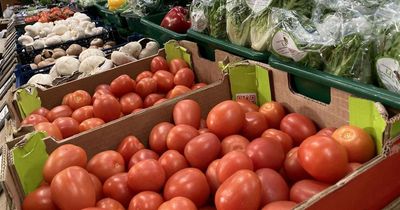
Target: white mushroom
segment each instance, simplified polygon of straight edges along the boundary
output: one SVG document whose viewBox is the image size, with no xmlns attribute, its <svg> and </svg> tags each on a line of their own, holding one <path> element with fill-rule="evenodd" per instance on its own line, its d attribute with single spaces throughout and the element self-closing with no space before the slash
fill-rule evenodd
<svg viewBox="0 0 400 210">
<path fill-rule="evenodd" d="M 33 75 L 28 81 L 27 84 L 36 85 L 46 85 L 51 86 L 53 79 L 49 74 L 35 74 L 37 75 Z"/>
<path fill-rule="evenodd" d="M 40 39 L 38 39 L 34 41 L 33 44 L 33 48 L 36 49 L 41 49 L 45 47 L 45 44 L 44 40 Z"/>
<path fill-rule="evenodd" d="M 113 51 L 115 52 L 112 52 L 111 57 L 112 62 L 118 66 L 121 65 L 134 61 L 136 61 L 136 58 L 130 56 L 125 53 L 117 51 Z"/>
<path fill-rule="evenodd" d="M 97 49 L 89 48 L 91 49 L 87 49 L 81 52 L 80 56 L 79 54 L 79 59 L 81 62 L 85 60 L 87 58 L 91 56 L 98 56 L 105 57 L 105 56 L 104 52 L 98 49 Z"/>
<path fill-rule="evenodd" d="M 144 49 L 140 52 L 139 59 L 153 55 L 157 54 L 158 50 L 159 50 L 159 46 L 157 42 L 152 41 L 147 43 L 145 49 Z"/>
<path fill-rule="evenodd" d="M 119 51 L 124 53 L 128 55 L 133 57 L 138 58 L 140 53 L 142 49 L 142 48 L 139 42 L 129 42 L 129 43 L 122 47 Z"/>
<path fill-rule="evenodd" d="M 67 32 L 68 31 L 68 27 L 66 25 L 62 24 L 57 24 L 59 25 L 54 26 L 52 30 L 52 33 L 56 33 L 55 34 L 60 36 Z"/>
<path fill-rule="evenodd" d="M 19 37 L 18 40 L 19 43 L 24 46 L 31 44 L 35 41 L 33 39 L 31 36 L 23 35 Z"/>
<path fill-rule="evenodd" d="M 79 69 L 80 62 L 79 61 L 79 60 L 71 56 L 65 56 L 56 60 L 55 65 L 55 69 L 57 73 L 57 75 L 62 75 L 60 76 L 67 75 L 71 75 L 76 71 Z"/>
<path fill-rule="evenodd" d="M 95 69 L 100 67 L 105 62 L 106 58 L 101 56 L 92 56 L 87 58 L 83 61 L 82 62 L 79 67 L 79 72 L 81 72 L 85 74 L 86 75 L 91 75 L 91 74 Z"/>
</svg>

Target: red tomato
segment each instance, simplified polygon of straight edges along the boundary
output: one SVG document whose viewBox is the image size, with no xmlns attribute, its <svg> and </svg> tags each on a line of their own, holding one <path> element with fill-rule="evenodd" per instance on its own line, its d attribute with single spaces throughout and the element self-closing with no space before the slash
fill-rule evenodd
<svg viewBox="0 0 400 210">
<path fill-rule="evenodd" d="M 166 180 L 166 174 L 163 168 L 160 163 L 156 160 L 152 159 L 147 159 L 139 162 L 134 165 L 129 169 L 128 176 L 128 187 L 135 192 L 139 192 L 148 190 L 158 192 L 163 187 Z"/>
<path fill-rule="evenodd" d="M 298 147 L 295 147 L 289 151 L 286 156 L 284 163 L 284 170 L 286 174 L 286 175 L 290 180 L 294 182 L 299 181 L 305 179 L 310 179 L 311 177 L 312 176 L 308 174 L 300 164 L 298 158 Z"/>
<path fill-rule="evenodd" d="M 62 102 L 61 104 L 64 105 L 68 105 L 69 103 L 69 101 L 72 95 L 72 93 L 69 93 L 67 94 L 63 97 Z"/>
<path fill-rule="evenodd" d="M 124 159 L 125 163 L 128 163 L 133 155 L 138 151 L 145 148 L 144 147 L 144 146 L 138 138 L 134 136 L 128 136 L 124 138 L 119 145 L 116 151 L 121 154 Z"/>
<path fill-rule="evenodd" d="M 259 107 L 255 104 L 246 99 L 237 99 L 236 101 L 241 107 L 244 113 L 251 112 L 257 112 L 259 111 Z"/>
<path fill-rule="evenodd" d="M 231 176 L 231 175 L 240 170 L 245 169 L 253 170 L 254 168 L 252 161 L 246 154 L 246 153 L 238 151 L 233 151 L 226 154 L 226 155 L 221 158 L 217 166 L 217 173 L 219 182 L 222 183 Z"/>
<path fill-rule="evenodd" d="M 158 209 L 159 210 L 197 210 L 197 208 L 195 204 L 190 200 L 184 197 L 175 197 L 170 200 L 163 203 Z"/>
<path fill-rule="evenodd" d="M 263 114 L 265 117 L 267 121 L 269 126 L 272 128 L 279 128 L 281 120 L 284 118 L 285 114 L 285 110 L 283 106 L 278 102 L 277 102 L 271 101 L 273 102 L 268 102 L 264 104 L 260 107 L 259 112 Z"/>
<path fill-rule="evenodd" d="M 53 202 L 51 198 L 51 195 L 50 186 L 41 186 L 26 196 L 22 204 L 22 209 L 25 210 L 56 210 L 57 208 Z"/>
<path fill-rule="evenodd" d="M 95 100 L 102 95 L 109 95 L 115 97 L 111 92 L 111 91 L 103 89 L 101 89 L 97 91 L 93 94 L 92 101 L 93 104 Z"/>
<path fill-rule="evenodd" d="M 155 192 L 148 191 L 144 191 L 140 193 L 139 193 L 133 197 L 129 205 L 129 209 L 127 210 L 158 210 L 159 206 L 164 202 L 164 200 L 161 195 Z"/>
<path fill-rule="evenodd" d="M 136 91 L 135 90 L 136 83 L 134 80 L 133 81 L 129 75 L 123 74 L 125 75 L 121 75 L 112 81 L 110 85 L 110 90 L 112 93 L 113 94 L 118 97 L 125 95 L 127 93 Z"/>
<path fill-rule="evenodd" d="M 168 71 L 169 69 L 168 64 L 165 58 L 164 58 L 160 56 L 157 56 L 153 58 L 151 62 L 151 70 L 153 73 L 158 71 L 160 70 L 164 70 Z"/>
<path fill-rule="evenodd" d="M 79 124 L 74 118 L 68 117 L 62 117 L 58 118 L 52 123 L 58 127 L 63 137 L 63 138 L 67 138 L 76 134 L 80 132 L 79 129 Z"/>
<path fill-rule="evenodd" d="M 96 201 L 100 200 L 103 196 L 103 186 L 100 180 L 94 175 L 90 173 L 89 174 L 94 187 L 96 196 Z"/>
<path fill-rule="evenodd" d="M 43 175 L 46 182 L 51 183 L 53 177 L 61 171 L 71 166 L 79 166 L 85 169 L 87 161 L 87 155 L 85 151 L 80 147 L 70 144 L 66 144 L 60 146 L 51 153 L 45 163 L 43 169 Z"/>
<path fill-rule="evenodd" d="M 187 87 L 190 88 L 193 86 L 195 77 L 194 73 L 191 69 L 187 68 L 183 68 L 179 70 L 175 73 L 174 80 L 173 80 L 175 85 L 182 85 Z"/>
<path fill-rule="evenodd" d="M 324 183 L 313 180 L 302 180 L 300 181 L 295 183 L 290 190 L 290 200 L 296 202 L 296 203 L 300 203 L 307 200 L 313 196 L 319 193 L 329 187 L 329 185 Z"/>
<path fill-rule="evenodd" d="M 80 108 L 79 108 L 74 111 L 71 116 L 73 118 L 77 121 L 79 122 L 77 123 L 82 123 L 83 121 L 94 117 L 93 108 L 93 106 L 85 106 Z"/>
<path fill-rule="evenodd" d="M 288 200 L 289 198 L 289 188 L 283 177 L 277 172 L 274 170 L 268 168 L 264 168 L 256 171 L 256 173 L 258 176 L 261 182 L 261 206 L 263 206 L 267 204 L 275 201 Z"/>
<path fill-rule="evenodd" d="M 147 95 L 144 101 L 144 106 L 145 108 L 153 106 L 157 101 L 164 98 L 166 96 L 162 94 L 153 93 L 148 95 Z"/>
<path fill-rule="evenodd" d="M 197 207 L 204 205 L 207 201 L 210 194 L 210 191 L 206 176 L 199 170 L 195 168 L 186 168 L 177 172 L 170 177 L 166 183 L 164 189 L 164 198 L 167 200 L 173 199 L 172 198 L 181 196 L 190 199 Z"/>
<path fill-rule="evenodd" d="M 106 122 L 108 122 L 119 118 L 121 114 L 122 110 L 121 105 L 118 101 L 117 99 L 112 96 L 108 95 L 102 95 L 97 98 L 96 99 L 93 104 L 93 108 L 94 116 L 103 120 Z"/>
<path fill-rule="evenodd" d="M 334 132 L 335 132 L 336 128 L 324 128 L 320 130 L 316 135 L 323 135 L 331 137 Z"/>
<path fill-rule="evenodd" d="M 208 115 L 206 120 L 208 129 L 209 129 L 214 133 L 221 138 L 234 134 L 238 133 L 242 128 L 245 122 L 245 115 L 240 105 L 234 101 L 228 100 L 218 104 L 212 108 Z"/>
<path fill-rule="evenodd" d="M 224 138 L 221 143 L 221 155 L 223 156 L 228 153 L 235 150 L 245 152 L 246 150 L 247 145 L 250 143 L 248 139 L 240 135 L 231 135 Z"/>
<path fill-rule="evenodd" d="M 216 208 L 212 206 L 206 206 L 199 208 L 199 210 L 216 210 Z"/>
<path fill-rule="evenodd" d="M 316 128 L 314 124 L 310 119 L 303 115 L 296 113 L 292 113 L 287 115 L 281 120 L 280 126 L 280 130 L 290 135 L 292 138 L 295 145 L 299 145 L 307 138 L 315 134 L 316 134 Z"/>
<path fill-rule="evenodd" d="M 52 201 L 61 209 L 76 210 L 80 210 L 87 207 L 91 207 L 95 205 L 96 199 L 95 189 L 88 172 L 82 168 L 77 166 L 73 166 L 65 169 L 57 174 L 53 179 L 51 183 L 51 193 Z"/>
<path fill-rule="evenodd" d="M 175 86 L 174 83 L 174 75 L 171 73 L 167 71 L 163 70 L 160 70 L 155 73 L 154 74 L 152 77 L 157 83 L 157 90 L 163 92 L 163 93 L 167 93 L 169 91 Z"/>
<path fill-rule="evenodd" d="M 220 159 L 217 159 L 212 162 L 211 163 L 208 167 L 206 171 L 206 175 L 208 183 L 210 187 L 211 193 L 214 194 L 216 194 L 215 193 L 219 187 L 221 183 L 220 182 L 218 178 L 217 169 L 217 167 L 219 163 Z"/>
<path fill-rule="evenodd" d="M 224 182 L 221 185 L 218 189 L 215 196 L 215 202 L 217 210 L 228 210 L 239 209 L 254 210 L 258 210 L 261 200 L 261 183 L 257 175 L 253 171 L 249 170 L 240 170 L 235 173 L 229 178 Z"/>
<path fill-rule="evenodd" d="M 81 107 L 91 105 L 92 101 L 92 99 L 89 93 L 83 90 L 78 90 L 74 92 L 73 92 L 70 97 L 68 101 L 67 105 L 69 105 L 71 109 L 75 110 Z"/>
<path fill-rule="evenodd" d="M 116 200 L 120 203 L 125 207 L 128 207 L 130 201 L 135 194 L 129 187 L 128 184 L 128 173 L 119 173 L 112 176 L 105 181 L 103 187 L 103 191 L 104 195 L 111 198 Z"/>
<path fill-rule="evenodd" d="M 161 99 L 160 99 L 153 104 L 154 105 L 156 105 L 164 102 L 168 100 L 169 99 L 163 98 Z"/>
<path fill-rule="evenodd" d="M 216 159 L 217 159 L 220 153 L 221 148 L 220 141 L 217 136 L 211 133 L 206 133 L 195 137 L 186 144 L 184 151 L 185 158 L 186 158 L 192 167 L 198 168 L 203 171 L 205 171 L 210 163 Z"/>
<path fill-rule="evenodd" d="M 281 144 L 275 141 L 269 140 L 265 138 L 258 138 L 249 143 L 246 149 L 246 152 L 253 162 L 255 170 L 262 168 L 269 168 L 277 170 L 281 167 L 283 162 L 285 158 L 285 155 Z"/>
<path fill-rule="evenodd" d="M 346 148 L 348 156 L 350 162 L 355 162 L 364 163 L 368 161 L 374 157 L 376 153 L 375 152 L 375 144 L 373 140 L 369 134 L 361 128 L 354 126 L 349 125 L 345 125 L 337 129 L 332 135 L 333 139 L 334 139 Z"/>
<path fill-rule="evenodd" d="M 173 119 L 176 125 L 184 124 L 189 125 L 197 129 L 199 129 L 201 117 L 201 108 L 199 104 L 195 101 L 190 99 L 186 99 L 186 100 L 179 101 L 174 107 L 173 112 Z"/>
<path fill-rule="evenodd" d="M 178 171 L 183 169 L 189 167 L 187 161 L 184 156 L 175 150 L 169 150 L 165 152 L 164 152 L 158 160 L 160 164 L 163 168 L 166 173 L 166 178 L 168 178 Z"/>
<path fill-rule="evenodd" d="M 30 114 L 29 116 L 24 119 L 21 123 L 21 125 L 33 125 L 33 126 L 39 123 L 44 122 L 48 122 L 47 118 L 44 117 L 44 116 L 37 114 Z"/>
<path fill-rule="evenodd" d="M 153 128 L 150 133 L 149 138 L 149 145 L 151 149 L 159 154 L 161 154 L 167 150 L 167 143 L 166 145 L 167 136 L 169 132 L 174 126 L 174 125 L 168 122 L 162 122 L 153 127 Z"/>
<path fill-rule="evenodd" d="M 283 149 L 285 154 L 290 151 L 293 147 L 293 141 L 291 137 L 286 133 L 282 131 L 275 129 L 269 129 L 265 131 L 264 131 L 262 135 L 262 137 L 275 141 L 280 143 Z"/>
<path fill-rule="evenodd" d="M 295 202 L 289 201 L 277 201 L 270 203 L 263 207 L 262 210 L 292 210 L 297 204 Z"/>
<path fill-rule="evenodd" d="M 354 163 L 349 163 L 348 166 L 347 174 L 349 174 L 355 171 L 363 165 L 360 163 L 352 162 Z"/>
<path fill-rule="evenodd" d="M 102 208 L 94 207 L 91 207 L 82 209 L 83 210 L 105 210 Z"/>
<path fill-rule="evenodd" d="M 96 206 L 102 209 L 119 210 L 125 210 L 124 206 L 122 204 L 115 200 L 110 198 L 105 198 L 101 200 L 99 200 L 96 204 Z"/>
<path fill-rule="evenodd" d="M 90 118 L 85 120 L 79 125 L 79 129 L 81 133 L 82 132 L 101 126 L 100 125 L 106 124 L 105 123 L 102 119 L 98 118 Z"/>
<path fill-rule="evenodd" d="M 187 63 L 182 59 L 176 58 L 178 59 L 174 59 L 170 61 L 169 68 L 170 72 L 175 75 L 179 70 L 183 68 L 187 68 L 189 67 Z"/>
<path fill-rule="evenodd" d="M 182 124 L 181 125 L 177 125 L 170 130 L 167 136 L 166 144 L 168 149 L 176 150 L 182 154 L 184 153 L 184 150 L 186 145 L 190 140 L 199 135 L 199 131 L 191 126 Z"/>
<path fill-rule="evenodd" d="M 49 110 L 43 107 L 41 107 L 37 109 L 32 112 L 31 114 L 36 114 L 40 115 L 44 117 L 46 117 L 46 116 L 49 111 Z"/>
<path fill-rule="evenodd" d="M 159 157 L 158 154 L 151 150 L 146 149 L 142 149 L 138 151 L 131 157 L 128 167 L 129 169 L 137 163 L 143 160 L 150 159 L 158 160 Z"/>
<path fill-rule="evenodd" d="M 245 113 L 245 119 L 244 124 L 241 131 L 242 134 L 249 139 L 252 139 L 260 137 L 263 132 L 268 129 L 268 124 L 264 116 L 259 112 L 249 112 Z"/>
<path fill-rule="evenodd" d="M 174 98 L 184 94 L 186 94 L 186 93 L 191 91 L 191 89 L 185 86 L 179 85 L 178 85 L 173 88 L 173 89 L 169 91 L 166 97 L 168 99 Z"/>
<path fill-rule="evenodd" d="M 191 87 L 192 90 L 196 90 L 204 87 L 208 85 L 205 83 L 197 83 L 195 84 Z"/>
<path fill-rule="evenodd" d="M 145 71 L 141 72 L 141 73 L 137 75 L 136 79 L 136 83 L 137 83 L 144 78 L 149 78 L 153 77 L 153 73 L 149 71 Z"/>
<path fill-rule="evenodd" d="M 144 109 L 143 108 L 139 108 L 137 109 L 136 109 L 132 112 L 133 114 L 144 111 Z"/>
<path fill-rule="evenodd" d="M 106 84 L 102 84 L 98 85 L 95 89 L 95 93 L 96 92 L 99 90 L 105 90 L 111 92 L 111 89 L 110 85 Z"/>
<path fill-rule="evenodd" d="M 125 170 L 125 163 L 123 158 L 121 154 L 115 151 L 111 150 L 107 150 L 99 153 L 92 157 L 89 161 L 87 165 L 87 171 L 95 175 L 103 182 L 110 177 L 118 173 L 124 172 Z"/>
<path fill-rule="evenodd" d="M 57 106 L 50 110 L 46 116 L 47 119 L 51 122 L 52 122 L 56 119 L 60 117 L 70 117 L 72 113 L 72 110 L 69 106 L 65 105 L 59 105 L 61 106 Z"/>
<path fill-rule="evenodd" d="M 144 78 L 138 82 L 136 86 L 136 93 L 138 94 L 143 98 L 144 98 L 148 95 L 152 93 L 156 93 L 157 91 L 157 81 L 152 78 Z"/>
<path fill-rule="evenodd" d="M 211 131 L 207 128 L 203 128 L 199 129 L 199 134 L 209 133 Z"/>
<path fill-rule="evenodd" d="M 134 109 L 142 108 L 143 106 L 143 101 L 141 97 L 138 94 L 134 93 L 127 93 L 120 98 L 120 102 L 122 110 L 122 112 L 126 115 L 132 113 Z"/>
<path fill-rule="evenodd" d="M 299 162 L 306 171 L 316 179 L 323 182 L 331 183 L 335 182 L 344 177 L 347 171 L 348 159 L 345 147 L 340 144 L 330 137 L 318 135 L 316 135 L 308 138 L 301 144 L 298 150 L 298 158 Z"/>
<path fill-rule="evenodd" d="M 53 124 L 49 122 L 43 122 L 36 124 L 34 127 L 36 131 L 41 131 L 46 133 L 47 135 L 52 137 L 56 139 L 56 140 L 60 140 L 62 139 L 62 135 L 60 129 L 59 131 L 58 127 Z"/>
</svg>

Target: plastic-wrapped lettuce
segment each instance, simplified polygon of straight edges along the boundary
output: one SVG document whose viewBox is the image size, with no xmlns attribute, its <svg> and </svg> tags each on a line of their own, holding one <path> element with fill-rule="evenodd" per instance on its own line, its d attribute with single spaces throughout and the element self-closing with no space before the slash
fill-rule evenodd
<svg viewBox="0 0 400 210">
<path fill-rule="evenodd" d="M 268 48 L 269 40 L 271 36 L 270 33 L 274 31 L 274 26 L 278 24 L 273 22 L 270 15 L 271 11 L 271 4 L 274 0 L 268 0 L 264 1 L 255 1 L 252 7 L 253 13 L 253 17 L 251 22 L 250 35 L 251 48 L 258 51 L 264 51 Z"/>
<path fill-rule="evenodd" d="M 191 29 L 198 32 L 207 32 L 208 25 L 209 19 L 208 14 L 209 4 L 209 0 L 193 0 L 190 7 L 190 9 Z"/>
<path fill-rule="evenodd" d="M 250 8 L 246 2 L 246 0 L 227 0 L 226 5 L 226 29 L 229 40 L 233 43 L 242 46 L 248 46 L 250 39 L 250 27 L 252 18 L 251 13 L 252 12 Z"/>
<path fill-rule="evenodd" d="M 128 0 L 127 3 L 127 9 L 122 12 L 122 15 L 127 16 L 132 16 L 143 17 L 152 14 L 162 11 L 163 5 L 163 1 L 161 0 Z"/>
<path fill-rule="evenodd" d="M 311 17 L 313 9 L 314 9 L 315 5 L 315 1 L 313 0 L 273 0 L 271 4 L 271 6 L 288 10 L 296 11 L 297 14 L 305 16 L 309 18 Z"/>
<path fill-rule="evenodd" d="M 213 0 L 210 7 L 209 6 L 208 14 L 209 28 L 209 32 L 210 36 L 220 39 L 224 39 L 227 37 L 226 24 L 226 1 L 228 0 Z"/>
</svg>

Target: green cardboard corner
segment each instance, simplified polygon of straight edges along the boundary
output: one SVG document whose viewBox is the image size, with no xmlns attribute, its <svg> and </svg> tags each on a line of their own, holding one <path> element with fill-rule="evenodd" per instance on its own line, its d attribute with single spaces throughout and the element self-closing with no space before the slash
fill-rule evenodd
<svg viewBox="0 0 400 210">
<path fill-rule="evenodd" d="M 36 88 L 31 86 L 27 86 L 29 87 L 22 88 L 17 90 L 15 94 L 16 94 L 16 97 L 18 108 L 21 114 L 21 117 L 24 118 L 34 111 L 35 110 L 41 107 L 41 101 L 39 97 L 38 96 L 38 92 Z"/>
<path fill-rule="evenodd" d="M 165 43 L 164 47 L 166 54 L 166 58 L 169 63 L 172 59 L 179 58 L 180 58 L 184 60 L 189 64 L 190 68 L 192 68 L 191 55 L 186 48 L 183 47 L 179 45 L 178 41 L 174 40 L 171 40 L 166 43 Z"/>
</svg>

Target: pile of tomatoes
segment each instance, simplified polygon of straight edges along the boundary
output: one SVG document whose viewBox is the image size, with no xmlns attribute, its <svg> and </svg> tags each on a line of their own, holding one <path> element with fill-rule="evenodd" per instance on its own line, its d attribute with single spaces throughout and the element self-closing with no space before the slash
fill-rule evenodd
<svg viewBox="0 0 400 210">
<path fill-rule="evenodd" d="M 134 136 L 129 136 L 122 140 L 117 149 L 100 152 L 88 160 L 86 153 L 82 148 L 69 144 L 61 146 L 51 153 L 43 169 L 44 184 L 26 197 L 23 204 L 23 210 L 47 209 L 78 210 L 99 210 L 103 209 L 124 210 L 193 210 L 198 209 L 239 210 L 287 210 L 327 188 L 375 156 L 375 146 L 373 140 L 364 130 L 354 126 L 345 125 L 337 129 L 327 128 L 318 131 L 314 123 L 307 117 L 297 113 L 286 114 L 284 107 L 278 102 L 269 102 L 259 107 L 243 99 L 236 101 L 223 101 L 211 109 L 205 121 L 201 119 L 201 109 L 198 103 L 192 100 L 182 100 L 175 105 L 172 115 L 174 123 L 162 122 L 154 126 L 149 135 L 149 150 Z"/>
<path fill-rule="evenodd" d="M 158 104 L 166 100 L 206 86 L 205 83 L 195 83 L 195 75 L 184 60 L 180 59 L 174 59 L 168 64 L 166 60 L 162 57 L 158 56 L 153 59 L 151 63 L 151 71 L 145 71 L 141 73 L 134 79 L 127 75 L 122 75 L 113 80 L 109 85 L 105 84 L 99 85 L 95 90 L 93 96 L 83 90 L 79 90 L 65 95 L 61 105 L 55 107 L 50 110 L 42 107 L 32 113 L 23 120 L 22 125 L 34 125 L 36 130 L 43 131 L 58 140 L 67 138 L 81 132 L 89 130 L 126 115 L 140 111 L 145 108 Z"/>
<path fill-rule="evenodd" d="M 67 18 L 73 16 L 74 12 L 68 7 L 58 8 L 60 7 L 54 7 L 47 11 L 43 11 L 36 15 L 27 17 L 25 19 L 25 23 L 30 23 L 39 22 L 37 21 L 44 23 L 49 22 L 66 19 Z"/>
</svg>

